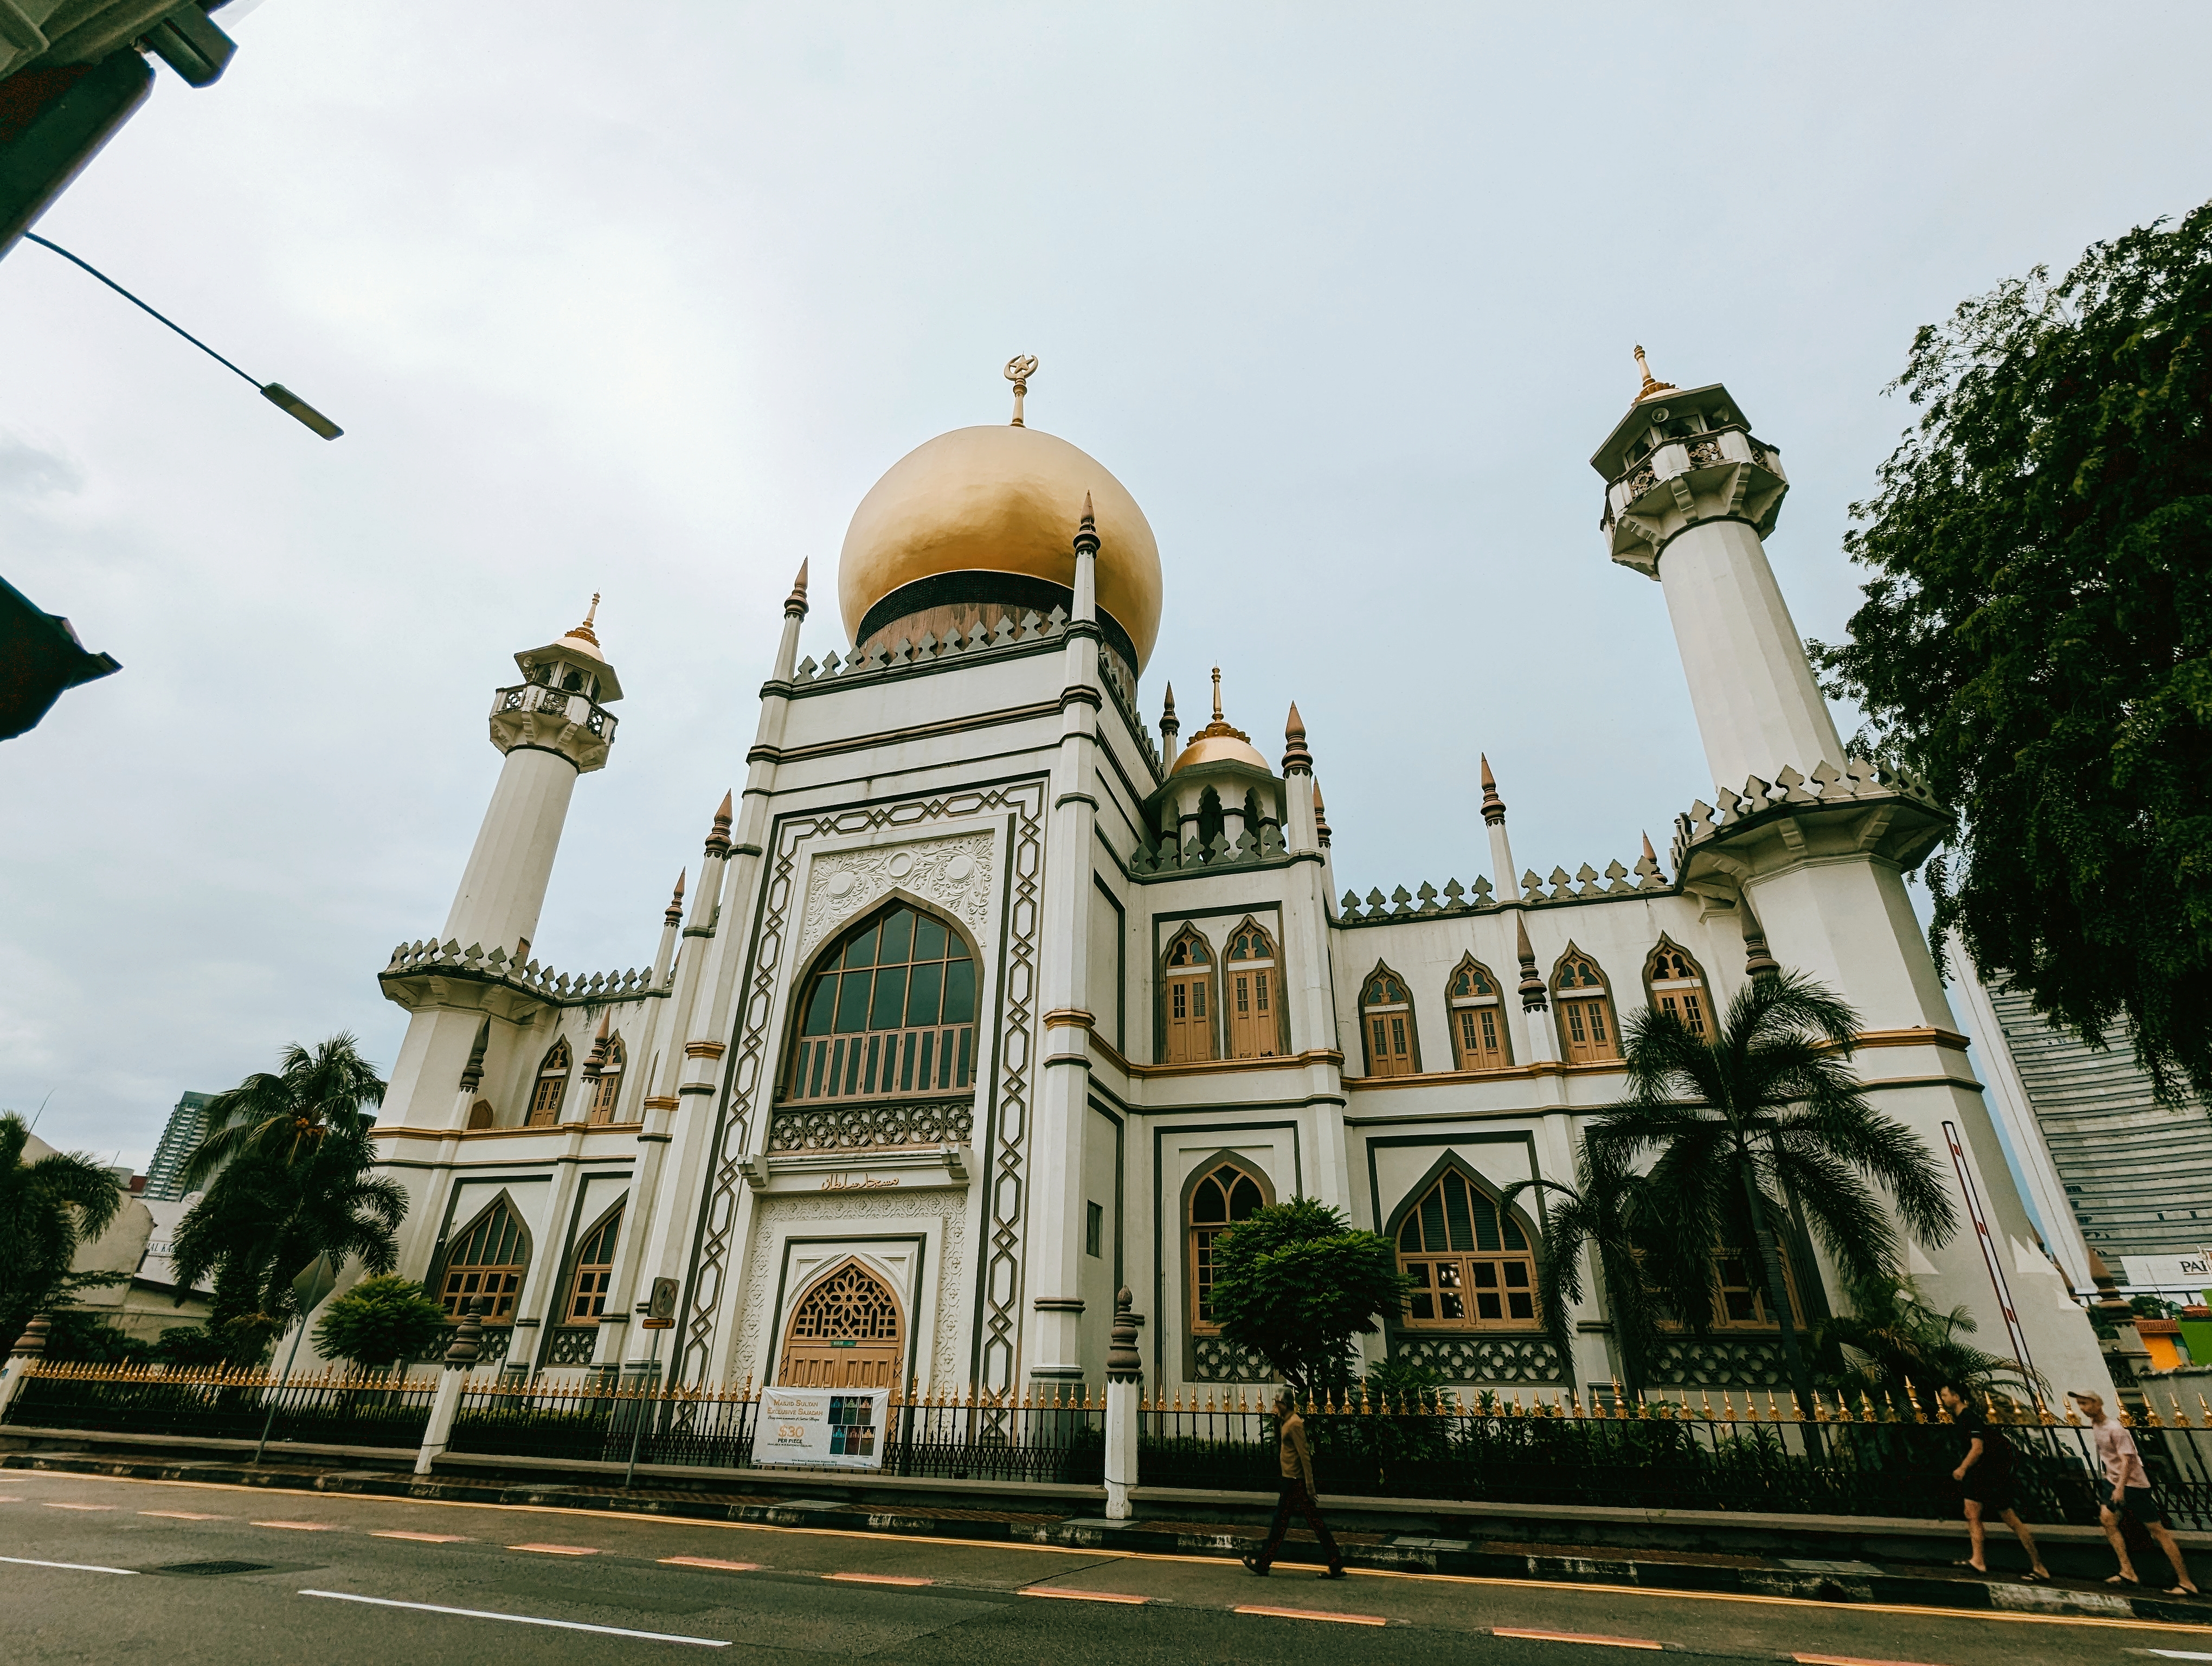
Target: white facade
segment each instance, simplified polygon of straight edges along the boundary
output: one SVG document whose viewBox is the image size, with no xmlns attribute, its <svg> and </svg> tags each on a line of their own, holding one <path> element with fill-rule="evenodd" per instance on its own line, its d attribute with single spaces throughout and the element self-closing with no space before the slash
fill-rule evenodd
<svg viewBox="0 0 2212 1666">
<path fill-rule="evenodd" d="M 1465 893 L 1335 901 L 1327 827 L 1296 712 L 1279 769 L 1217 715 L 1176 757 L 1171 716 L 1156 741 L 1133 702 L 1159 596 L 1116 550 L 1150 532 L 1124 493 L 1084 519 L 1097 465 L 1057 441 L 1015 499 L 991 481 L 944 483 L 945 535 L 916 453 L 866 528 L 873 593 L 845 596 L 853 656 L 797 662 L 805 571 L 787 608 L 744 784 L 717 819 L 684 915 L 672 905 L 648 970 L 581 982 L 552 976 L 529 945 L 570 789 L 606 756 L 619 689 L 588 630 L 519 656 L 526 680 L 495 696 L 494 737 L 507 760 L 442 941 L 402 945 L 381 982 L 413 1014 L 378 1137 L 412 1199 L 401 1270 L 446 1291 L 465 1267 L 483 1267 L 507 1370 L 637 1369 L 656 1343 L 632 1321 L 655 1279 L 677 1282 L 679 1320 L 657 1357 L 690 1383 L 870 1370 L 927 1389 L 1102 1388 L 1115 1289 L 1136 1291 L 1147 1372 L 1158 1388 L 1257 1380 L 1199 1316 L 1210 1193 L 1316 1197 L 1410 1246 L 1466 1304 L 1371 1338 L 1369 1352 L 1416 1354 L 1469 1385 L 1581 1390 L 1615 1377 L 1601 1297 L 1577 1316 L 1576 1359 L 1561 1363 L 1513 1290 L 1536 1240 L 1534 1195 L 1498 1208 L 1515 1181 L 1572 1178 L 1577 1125 L 1623 1092 L 1606 1041 L 1634 1008 L 1692 993 L 1714 1012 L 1746 982 L 1747 937 L 1842 991 L 1865 1015 L 1859 1070 L 1879 1108 L 1917 1129 L 1952 1178 L 1962 1231 L 1911 1263 L 1932 1304 L 1975 1311 L 1983 1342 L 2068 1385 L 2103 1379 L 2096 1344 L 2023 1212 L 1900 877 L 1942 826 L 1917 785 L 1843 754 L 1763 550 L 1787 482 L 1719 388 L 1650 390 L 1599 453 L 1612 553 L 1664 584 L 1722 808 L 1695 798 L 1667 860 L 1516 878 L 1496 795 L 1486 813 L 1497 873 Z M 1780 1383 L 1771 1332 L 1749 1322 L 1680 1344 L 1668 1370 L 1683 1383 Z M 1838 1300 L 1838 1282 L 1808 1242 L 1796 1263 L 1809 1311 Z M 1054 524 L 1054 549 L 979 562 L 990 537 L 1029 538 L 1024 514 Z M 959 468 L 994 454 L 988 432 L 962 430 Z M 862 973 L 815 998 L 825 954 Z M 479 1230 L 499 1203 L 516 1231 Z"/>
</svg>

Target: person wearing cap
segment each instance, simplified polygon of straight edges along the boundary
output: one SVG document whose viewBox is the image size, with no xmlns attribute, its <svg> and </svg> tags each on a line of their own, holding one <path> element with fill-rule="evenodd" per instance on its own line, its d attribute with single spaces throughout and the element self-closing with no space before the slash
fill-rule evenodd
<svg viewBox="0 0 2212 1666">
<path fill-rule="evenodd" d="M 2167 1556 L 2178 1582 L 2166 1594 L 2177 1596 L 2200 1594 L 2190 1577 L 2181 1549 L 2165 1521 L 2130 1431 L 2107 1414 L 2101 1395 L 2076 1389 L 2069 1395 L 2091 1423 L 2094 1442 L 2110 1487 L 2110 1499 L 2100 1502 L 2100 1523 L 2118 1559 L 2119 1572 L 2108 1578 L 2106 1584 L 2135 1585 L 2141 1583 L 2130 1557 L 2124 1530 L 2123 1515 L 2137 1521 Z"/>
<path fill-rule="evenodd" d="M 1971 1549 L 1970 1558 L 1959 1565 L 1987 1573 L 1984 1512 L 1995 1511 L 2011 1529 L 2029 1557 L 2033 1581 L 2050 1578 L 2030 1531 L 2014 1511 L 2013 1497 L 2014 1450 L 2002 1432 L 1991 1426 L 1984 1412 L 1975 1406 L 1960 1385 L 1946 1383 L 1937 1387 L 1937 1401 L 1967 1444 L 1952 1478 L 1961 1485 Z"/>
<path fill-rule="evenodd" d="M 1296 1511 L 1304 1514 L 1328 1560 L 1322 1577 L 1334 1579 L 1346 1577 L 1341 1552 L 1319 1512 L 1310 1450 L 1291 1389 L 1281 1388 L 1276 1396 L 1280 1481 L 1279 1504 L 1266 1539 L 1257 1553 L 1244 1553 L 1240 1559 L 1251 1572 L 1265 1578 Z"/>
</svg>

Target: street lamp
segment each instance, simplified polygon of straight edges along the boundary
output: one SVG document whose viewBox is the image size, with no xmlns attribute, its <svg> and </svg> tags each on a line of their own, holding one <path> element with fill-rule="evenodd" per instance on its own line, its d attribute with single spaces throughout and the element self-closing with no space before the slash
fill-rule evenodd
<svg viewBox="0 0 2212 1666">
<path fill-rule="evenodd" d="M 245 371 L 85 261 L 47 239 L 27 231 L 23 234 L 26 240 L 46 248 L 78 266 L 254 386 L 263 397 L 325 440 L 331 441 L 340 437 L 343 430 L 287 388 L 277 383 L 260 384 Z"/>
</svg>

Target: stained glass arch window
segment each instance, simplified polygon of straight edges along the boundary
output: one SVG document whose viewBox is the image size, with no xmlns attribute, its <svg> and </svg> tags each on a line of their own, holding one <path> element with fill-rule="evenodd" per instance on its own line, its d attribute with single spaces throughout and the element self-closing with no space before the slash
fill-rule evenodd
<svg viewBox="0 0 2212 1666">
<path fill-rule="evenodd" d="M 793 1100 L 848 1099 L 973 1091 L 976 1067 L 979 966 L 963 933 L 944 919 L 903 900 L 887 904 L 844 931 L 819 954 L 802 990 L 786 1097 Z"/>
</svg>

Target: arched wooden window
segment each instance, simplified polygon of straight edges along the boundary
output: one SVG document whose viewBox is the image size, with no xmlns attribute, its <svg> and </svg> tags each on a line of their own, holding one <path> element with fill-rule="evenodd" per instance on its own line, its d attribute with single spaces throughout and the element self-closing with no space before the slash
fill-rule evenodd
<svg viewBox="0 0 2212 1666">
<path fill-rule="evenodd" d="M 1413 1017 L 1407 987 L 1395 973 L 1378 964 L 1363 988 L 1360 1005 L 1370 1076 L 1395 1077 L 1413 1074 L 1419 1067 Z"/>
<path fill-rule="evenodd" d="M 1588 1063 L 1616 1061 L 1620 1057 L 1613 1012 L 1607 983 L 1594 961 L 1571 945 L 1555 968 L 1553 988 L 1562 1041 L 1568 1063 Z"/>
<path fill-rule="evenodd" d="M 562 1322 L 569 1326 L 595 1325 L 601 1322 L 611 1277 L 615 1250 L 624 1210 L 618 1205 L 587 1234 L 577 1253 Z"/>
<path fill-rule="evenodd" d="M 1758 1251 L 1723 1249 L 1715 1251 L 1716 1283 L 1715 1323 L 1723 1329 L 1779 1330 L 1778 1322 L 1767 1300 L 1758 1271 Z M 1796 1324 L 1805 1323 L 1803 1305 L 1790 1258 L 1784 1254 L 1784 1280 Z"/>
<path fill-rule="evenodd" d="M 1447 996 L 1456 1068 L 1466 1071 L 1502 1070 L 1511 1063 L 1510 1043 L 1498 980 L 1486 967 L 1470 957 L 1463 958 L 1448 982 Z"/>
<path fill-rule="evenodd" d="M 785 1386 L 828 1388 L 895 1387 L 902 1373 L 902 1322 L 898 1300 L 889 1286 L 858 1261 L 848 1259 L 817 1280 L 801 1297 L 787 1323 L 777 1378 Z"/>
<path fill-rule="evenodd" d="M 1673 1014 L 1691 1034 L 1703 1039 L 1711 1034 L 1709 999 L 1700 970 L 1683 951 L 1663 938 L 1647 963 L 1646 974 L 1653 1010 Z"/>
<path fill-rule="evenodd" d="M 617 1034 L 609 1040 L 598 1077 L 592 1084 L 587 1121 L 595 1124 L 611 1123 L 615 1120 L 622 1085 L 622 1074 L 626 1061 L 626 1053 L 621 1036 Z"/>
<path fill-rule="evenodd" d="M 1177 1063 L 1212 1060 L 1217 1056 L 1211 996 L 1213 973 L 1212 953 L 1206 939 L 1194 927 L 1186 925 L 1170 942 L 1164 960 L 1165 1024 L 1163 1062 Z"/>
<path fill-rule="evenodd" d="M 511 1325 L 529 1254 L 527 1233 L 509 1202 L 502 1196 L 475 1219 L 445 1259 L 441 1300 L 447 1316 L 460 1317 L 462 1302 L 480 1297 L 487 1304 L 481 1314 L 485 1324 Z"/>
<path fill-rule="evenodd" d="M 527 1117 L 527 1126 L 549 1126 L 557 1122 L 572 1062 L 570 1050 L 565 1039 L 559 1039 L 547 1050 L 539 1067 Z"/>
<path fill-rule="evenodd" d="M 1449 1169 L 1403 1214 L 1397 1233 L 1399 1267 L 1413 1284 L 1405 1322 L 1419 1329 L 1537 1328 L 1535 1262 L 1526 1234 L 1510 1212 L 1502 1211 L 1482 1189 L 1457 1170 Z"/>
<path fill-rule="evenodd" d="M 1276 1057 L 1279 1050 L 1280 982 L 1276 948 L 1269 933 L 1249 916 L 1231 935 L 1225 957 L 1224 996 L 1231 1059 Z"/>
<path fill-rule="evenodd" d="M 1219 1329 L 1212 1312 L 1212 1295 L 1216 1269 L 1215 1246 L 1218 1239 L 1235 1225 L 1246 1219 L 1268 1201 L 1262 1180 L 1236 1162 L 1221 1162 L 1202 1174 L 1190 1189 L 1188 1215 L 1188 1314 L 1191 1330 L 1198 1334 L 1214 1334 Z"/>
<path fill-rule="evenodd" d="M 972 1091 L 975 1068 L 977 975 L 973 952 L 963 935 L 939 917 L 903 902 L 893 902 L 849 928 L 823 951 L 802 992 L 798 1033 L 787 1091 L 788 1098 L 810 1100 Z"/>
</svg>

